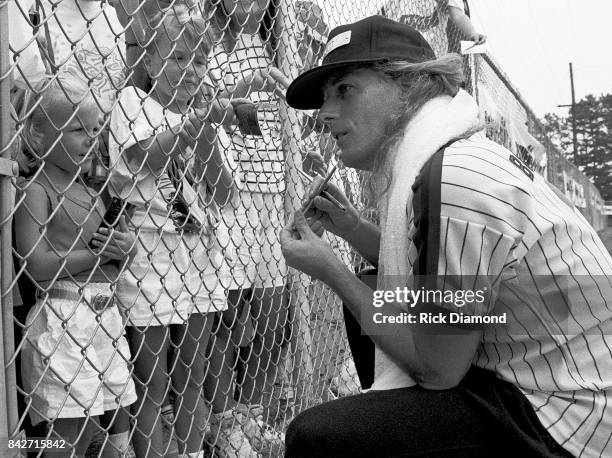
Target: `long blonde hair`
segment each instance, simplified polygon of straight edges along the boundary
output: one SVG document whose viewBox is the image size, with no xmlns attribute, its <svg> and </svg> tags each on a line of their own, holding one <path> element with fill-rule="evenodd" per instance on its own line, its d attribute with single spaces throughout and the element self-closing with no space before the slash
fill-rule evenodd
<svg viewBox="0 0 612 458">
<path fill-rule="evenodd" d="M 405 61 L 383 61 L 366 64 L 365 67 L 386 75 L 396 84 L 400 87 L 400 91 L 398 109 L 392 115 L 392 121 L 388 126 L 386 140 L 375 157 L 373 169 L 366 182 L 366 200 L 369 206 L 374 205 L 388 190 L 392 179 L 390 163 L 391 153 L 403 137 L 405 128 L 411 120 L 427 102 L 439 96 L 447 95 L 452 97 L 456 95 L 465 79 L 461 57 L 456 54 L 447 54 L 436 59 L 418 63 L 413 63 Z M 356 68 L 363 68 L 365 65 L 359 64 Z"/>
<path fill-rule="evenodd" d="M 56 75 L 48 75 L 32 86 L 16 92 L 12 100 L 13 109 L 15 110 L 16 130 L 19 135 L 14 159 L 18 162 L 21 176 L 31 175 L 48 152 L 43 150 L 43 127 L 52 121 L 54 111 L 59 106 L 69 106 L 76 113 L 79 109 L 100 108 L 87 85 L 77 77 L 68 72 L 62 72 Z"/>
</svg>

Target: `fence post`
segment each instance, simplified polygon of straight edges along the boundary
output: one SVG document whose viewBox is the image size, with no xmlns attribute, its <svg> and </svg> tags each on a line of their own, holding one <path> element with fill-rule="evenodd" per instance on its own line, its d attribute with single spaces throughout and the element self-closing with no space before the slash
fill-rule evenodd
<svg viewBox="0 0 612 458">
<path fill-rule="evenodd" d="M 0 447 L 7 447 L 6 440 L 10 435 L 14 436 L 17 423 L 17 402 L 14 357 L 12 282 L 13 278 L 11 229 L 14 198 L 12 184 L 14 169 L 11 159 L 10 138 L 10 100 L 11 68 L 9 54 L 9 35 L 8 4 L 9 0 L 0 0 L 0 305 L 1 309 L 0 322 L 0 334 L 3 350 L 0 354 L 0 419 Z M 10 456 L 10 450 L 0 450 L 0 456 Z"/>
<path fill-rule="evenodd" d="M 314 373 L 313 360 L 311 356 L 312 346 L 312 341 L 310 329 L 310 315 L 311 307 L 304 287 L 309 281 L 308 277 L 298 271 L 290 270 L 288 275 L 290 286 L 290 306 L 294 312 L 294 329 L 298 331 L 292 340 L 292 346 L 291 358 L 293 377 L 298 383 L 297 396 L 305 398 L 309 397 L 312 386 L 311 379 Z M 301 178 L 297 175 L 296 168 L 301 168 L 301 155 L 300 146 L 301 131 L 298 113 L 290 108 L 286 103 L 282 103 L 279 112 L 283 129 L 283 145 L 285 152 L 287 189 L 285 199 L 285 214 L 288 221 L 291 217 L 294 210 L 300 206 L 301 202 L 300 196 L 304 194 L 304 189 Z M 292 27 L 296 22 L 296 17 L 292 2 L 282 1 L 278 2 L 279 10 L 276 27 L 280 30 L 278 51 L 279 67 L 291 80 L 298 75 L 299 68 L 296 64 L 295 55 L 297 51 L 296 39 L 292 35 Z"/>
</svg>

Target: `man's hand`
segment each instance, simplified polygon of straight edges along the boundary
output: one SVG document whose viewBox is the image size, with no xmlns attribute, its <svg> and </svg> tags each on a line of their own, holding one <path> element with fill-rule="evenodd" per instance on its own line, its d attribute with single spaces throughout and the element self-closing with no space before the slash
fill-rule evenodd
<svg viewBox="0 0 612 458">
<path fill-rule="evenodd" d="M 312 207 L 306 214 L 313 222 L 320 221 L 324 229 L 344 238 L 359 226 L 360 218 L 358 211 L 352 205 L 343 193 L 333 184 L 328 182 L 324 189 L 341 203 L 346 210 L 344 211 L 339 208 L 333 203 L 324 197 L 320 196 L 315 197 Z M 313 190 L 317 189 L 324 178 L 316 177 L 311 184 L 309 194 L 305 201 L 310 197 Z"/>
<path fill-rule="evenodd" d="M 338 269 L 345 268 L 334 254 L 329 244 L 323 240 L 314 232 L 306 218 L 300 210 L 295 212 L 293 222 L 288 225 L 281 231 L 280 238 L 282 251 L 288 265 L 305 273 L 314 278 L 325 281 Z M 315 231 L 320 232 L 321 226 L 316 220 L 311 223 Z"/>
</svg>

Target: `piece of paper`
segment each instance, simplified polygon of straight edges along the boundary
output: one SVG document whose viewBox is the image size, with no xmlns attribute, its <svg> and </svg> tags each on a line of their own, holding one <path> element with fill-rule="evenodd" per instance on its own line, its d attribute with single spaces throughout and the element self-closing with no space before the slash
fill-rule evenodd
<svg viewBox="0 0 612 458">
<path fill-rule="evenodd" d="M 476 46 L 474 41 L 461 41 L 461 54 L 479 54 L 487 52 L 487 46 L 486 42 Z"/>
</svg>

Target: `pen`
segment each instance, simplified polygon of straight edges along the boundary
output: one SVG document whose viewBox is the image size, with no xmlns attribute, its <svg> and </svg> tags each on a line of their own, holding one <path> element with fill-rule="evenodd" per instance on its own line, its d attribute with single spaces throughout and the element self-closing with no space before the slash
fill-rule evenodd
<svg viewBox="0 0 612 458">
<path fill-rule="evenodd" d="M 479 44 L 476 40 L 476 42 L 470 46 L 465 49 L 464 52 L 465 52 L 477 46 Z"/>
<path fill-rule="evenodd" d="M 328 192 L 324 190 L 319 193 L 322 195 L 327 199 L 329 200 L 337 207 L 342 211 L 346 211 L 346 208 L 332 195 Z M 312 183 L 313 179 L 310 175 L 307 174 L 302 170 L 298 168 L 296 170 L 310 183 Z M 332 172 L 333 174 L 333 169 Z"/>
<path fill-rule="evenodd" d="M 302 211 L 305 212 L 309 209 L 314 201 L 314 198 L 321 194 L 327 184 L 331 178 L 337 167 L 333 166 L 331 170 L 325 178 L 317 187 L 312 195 L 305 204 L 302 205 Z M 345 208 L 341 206 L 342 210 L 345 211 Z"/>
</svg>

